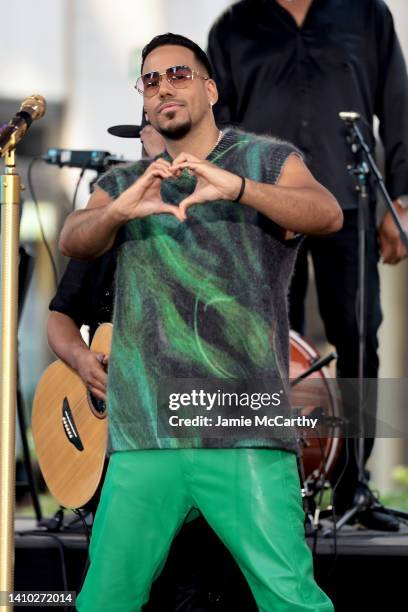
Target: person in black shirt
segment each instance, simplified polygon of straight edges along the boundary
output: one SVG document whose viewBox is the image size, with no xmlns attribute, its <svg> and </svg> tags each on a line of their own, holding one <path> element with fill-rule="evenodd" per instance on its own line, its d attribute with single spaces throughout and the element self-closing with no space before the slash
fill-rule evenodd
<svg viewBox="0 0 408 612">
<path fill-rule="evenodd" d="M 56 293 L 49 305 L 50 313 L 47 326 L 49 346 L 64 361 L 78 372 L 91 393 L 104 401 L 107 378 L 106 369 L 107 359 L 104 355 L 91 351 L 83 339 L 79 331 L 82 325 L 88 325 L 90 340 L 101 323 L 110 322 L 112 317 L 114 290 L 114 276 L 116 264 L 116 251 L 111 251 L 104 256 L 89 262 L 70 260 L 60 281 Z"/>
<path fill-rule="evenodd" d="M 386 184 L 404 226 L 408 226 L 408 84 L 405 64 L 389 10 L 382 0 L 241 0 L 225 11 L 212 27 L 209 35 L 208 50 L 220 96 L 214 110 L 218 124 L 236 125 L 255 133 L 272 134 L 294 143 L 300 148 L 313 175 L 334 194 L 342 207 L 344 215 L 343 230 L 330 236 L 306 238 L 298 258 L 290 293 L 290 326 L 304 334 L 304 303 L 308 279 L 307 254 L 312 256 L 320 311 L 328 339 L 338 350 L 338 376 L 352 379 L 358 375 L 358 329 L 357 325 L 358 269 L 357 196 L 354 179 L 346 167 L 353 161 L 344 126 L 338 115 L 340 111 L 357 111 L 365 120 L 360 127 L 370 148 L 374 150 L 373 116 L 378 116 L 385 153 Z M 370 215 L 367 243 L 367 281 L 366 292 L 368 308 L 366 326 L 365 377 L 377 378 L 379 365 L 377 332 L 382 319 L 379 280 L 377 266 L 380 255 L 385 263 L 399 263 L 407 254 L 390 214 L 386 212 L 377 231 L 375 214 L 376 192 L 372 181 L 369 189 Z M 347 468 L 336 488 L 335 505 L 338 513 L 342 513 L 353 503 L 358 477 L 354 440 L 347 440 L 335 479 L 340 475 L 347 460 Z M 373 511 L 359 514 L 359 522 L 374 528 L 396 530 L 399 524 L 392 517 Z M 369 458 L 374 442 L 373 438 L 365 440 L 365 460 Z"/>
</svg>

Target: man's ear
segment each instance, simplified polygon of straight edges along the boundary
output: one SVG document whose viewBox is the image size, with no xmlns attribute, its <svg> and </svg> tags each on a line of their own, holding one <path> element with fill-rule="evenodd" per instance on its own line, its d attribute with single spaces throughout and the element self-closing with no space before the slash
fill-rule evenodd
<svg viewBox="0 0 408 612">
<path fill-rule="evenodd" d="M 208 79 L 210 80 L 206 81 L 208 100 L 209 98 L 209 103 L 211 107 L 218 101 L 218 92 L 216 84 L 214 80 L 212 79 Z"/>
<path fill-rule="evenodd" d="M 148 123 L 149 122 L 149 118 L 147 113 L 146 112 L 144 113 L 145 119 Z"/>
</svg>

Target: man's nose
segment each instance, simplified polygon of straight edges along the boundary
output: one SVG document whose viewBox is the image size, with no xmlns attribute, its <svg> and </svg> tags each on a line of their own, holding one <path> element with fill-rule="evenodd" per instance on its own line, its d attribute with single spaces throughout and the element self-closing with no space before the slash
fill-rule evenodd
<svg viewBox="0 0 408 612">
<path fill-rule="evenodd" d="M 164 97 L 170 95 L 174 95 L 174 87 L 169 83 L 165 74 L 164 75 L 160 75 L 159 86 L 159 95 L 160 97 Z"/>
</svg>

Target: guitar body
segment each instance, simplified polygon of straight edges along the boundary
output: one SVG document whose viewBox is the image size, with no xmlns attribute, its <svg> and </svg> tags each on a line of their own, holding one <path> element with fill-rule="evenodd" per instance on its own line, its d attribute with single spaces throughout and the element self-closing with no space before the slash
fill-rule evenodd
<svg viewBox="0 0 408 612">
<path fill-rule="evenodd" d="M 43 374 L 37 386 L 33 403 L 32 420 L 32 431 L 40 468 L 49 490 L 61 506 L 72 508 L 81 508 L 93 497 L 101 481 L 106 455 L 108 430 L 106 409 L 104 403 L 91 397 L 79 375 L 62 361 L 58 360 L 50 365 Z M 105 323 L 97 329 L 90 349 L 109 355 L 110 351 L 113 326 L 109 323 Z"/>
</svg>

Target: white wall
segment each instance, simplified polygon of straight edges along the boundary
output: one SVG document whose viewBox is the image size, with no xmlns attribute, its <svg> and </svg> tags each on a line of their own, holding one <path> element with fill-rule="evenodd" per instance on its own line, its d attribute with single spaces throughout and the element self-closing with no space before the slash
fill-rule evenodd
<svg viewBox="0 0 408 612">
<path fill-rule="evenodd" d="M 64 60 L 65 29 L 64 16 L 66 0 L 23 0 L 16 1 L 7 0 L 2 0 L 0 17 L 1 39 L 0 86 L 0 97 L 23 99 L 29 95 L 35 93 L 43 94 L 49 101 L 60 101 L 65 98 L 66 90 L 65 59 Z"/>
</svg>

